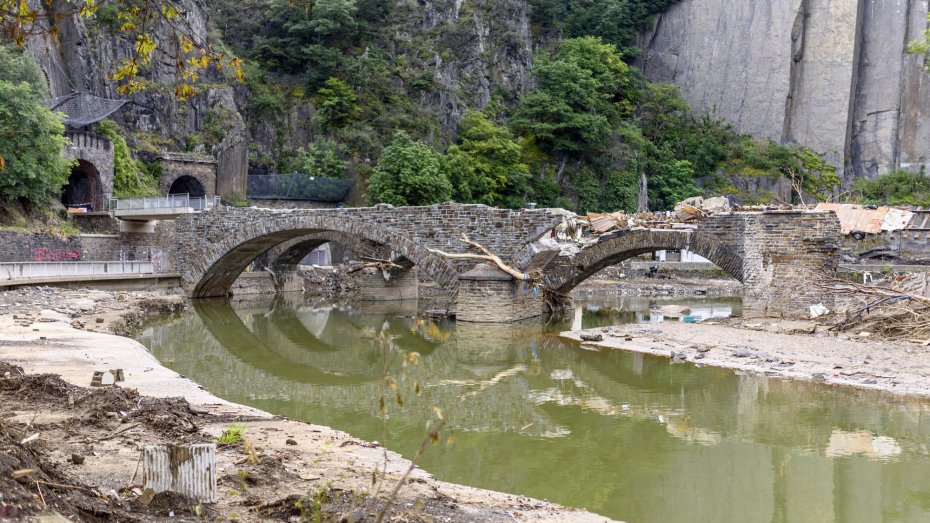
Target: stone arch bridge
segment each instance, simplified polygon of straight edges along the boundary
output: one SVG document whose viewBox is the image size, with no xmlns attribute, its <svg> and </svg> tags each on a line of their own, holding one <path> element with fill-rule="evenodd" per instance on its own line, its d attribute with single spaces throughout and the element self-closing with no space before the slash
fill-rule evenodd
<svg viewBox="0 0 930 523">
<path fill-rule="evenodd" d="M 305 254 L 325 242 L 342 243 L 367 256 L 394 261 L 404 270 L 416 266 L 419 273 L 443 288 L 458 305 L 460 317 L 471 306 L 482 308 L 513 307 L 515 312 L 506 316 L 511 320 L 537 315 L 545 310 L 542 300 L 523 283 L 474 270 L 477 260 L 452 260 L 428 251 L 432 248 L 455 253 L 469 252 L 459 238 L 464 233 L 519 269 L 542 268 L 544 286 L 564 294 L 603 268 L 638 255 L 663 249 L 687 249 L 712 261 L 745 286 L 744 315 L 793 316 L 804 314 L 810 305 L 831 302 L 808 283 L 820 273 L 836 271 L 840 224 L 831 212 L 791 211 L 728 213 L 708 217 L 691 229 L 637 229 L 605 235 L 573 256 L 561 256 L 538 241 L 570 214 L 560 209 L 501 210 L 481 205 L 444 204 L 431 206 L 395 208 L 386 204 L 368 208 L 301 210 L 222 208 L 180 218 L 175 223 L 173 256 L 185 290 L 192 297 L 225 296 L 240 273 L 259 256 L 266 256 L 276 274 L 288 273 Z"/>
</svg>

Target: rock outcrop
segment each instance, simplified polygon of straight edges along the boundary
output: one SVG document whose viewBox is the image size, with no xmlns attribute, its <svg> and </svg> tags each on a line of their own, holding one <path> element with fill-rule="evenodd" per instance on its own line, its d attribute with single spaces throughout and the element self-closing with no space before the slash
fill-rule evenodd
<svg viewBox="0 0 930 523">
<path fill-rule="evenodd" d="M 683 0 L 655 19 L 652 29 L 640 35 L 638 44 L 644 51 L 637 61 L 649 80 L 677 83 L 695 110 L 714 113 L 732 123 L 738 131 L 779 141 L 809 146 L 839 168 L 847 185 L 856 177 L 873 177 L 897 166 L 917 169 L 927 164 L 930 145 L 930 77 L 923 70 L 922 58 L 906 54 L 906 45 L 927 27 L 927 1 L 917 0 Z"/>
<path fill-rule="evenodd" d="M 107 98 L 127 99 L 131 102 L 110 117 L 131 132 L 127 137 L 137 150 L 158 154 L 165 151 L 180 151 L 193 145 L 199 148 L 195 152 L 213 154 L 219 162 L 217 190 L 224 197 L 231 200 L 244 199 L 247 168 L 247 138 L 244 122 L 236 107 L 233 90 L 222 77 L 211 71 L 203 81 L 209 86 L 187 101 L 178 101 L 173 94 L 178 79 L 173 60 L 174 48 L 162 49 L 152 62 L 151 72 L 145 75 L 151 86 L 128 97 L 117 93 L 117 84 L 109 77 L 133 50 L 132 42 L 107 25 L 106 17 L 98 16 L 92 19 L 70 16 L 62 18 L 58 25 L 59 35 L 57 44 L 51 37 L 41 35 L 28 38 L 26 49 L 37 61 L 48 81 L 50 94 L 55 97 L 77 92 L 84 92 Z M 208 40 L 208 14 L 199 0 L 181 0 L 175 3 L 182 14 L 184 23 L 199 39 Z M 197 134 L 203 127 L 206 119 L 219 117 L 223 115 L 225 135 L 214 143 L 196 143 Z M 46 8 L 60 11 L 73 9 L 73 5 L 59 1 Z M 171 41 L 166 28 L 164 36 L 156 32 L 156 37 L 163 42 Z M 46 10 L 44 1 L 40 7 Z"/>
</svg>

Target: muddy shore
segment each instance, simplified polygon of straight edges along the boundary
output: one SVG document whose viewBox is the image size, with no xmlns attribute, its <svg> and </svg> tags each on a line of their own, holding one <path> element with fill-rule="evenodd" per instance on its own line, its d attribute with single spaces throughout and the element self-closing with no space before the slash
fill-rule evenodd
<svg viewBox="0 0 930 523">
<path fill-rule="evenodd" d="M 384 505 L 387 493 L 410 466 L 410 461 L 374 442 L 365 442 L 331 428 L 286 419 L 217 398 L 192 381 L 164 367 L 138 342 L 110 332 L 128 334 L 149 314 L 177 311 L 184 307 L 183 299 L 152 294 L 37 288 L 0 292 L 0 519 L 52 513 L 84 520 L 155 521 L 170 517 L 179 520 L 313 520 L 318 512 L 324 521 L 369 519 Z M 603 517 L 543 501 L 438 481 L 422 469 L 415 469 L 391 506 L 388 519 L 404 521 L 610 521 Z M 141 472 L 135 470 L 145 444 L 214 441 L 233 423 L 245 424 L 245 438 L 255 447 L 258 463 L 250 463 L 243 443 L 219 447 L 217 457 L 219 502 L 204 507 L 166 492 L 146 505 L 140 502 Z M 122 369 L 126 380 L 114 386 L 108 372 L 101 387 L 88 388 L 94 371 Z M 386 456 L 388 464 L 383 490 L 375 499 L 372 472 L 384 466 Z"/>
<path fill-rule="evenodd" d="M 879 339 L 847 333 L 838 335 L 810 321 L 732 318 L 728 320 L 697 323 L 668 322 L 653 324 L 632 324 L 560 333 L 562 337 L 580 342 L 582 347 L 591 350 L 626 350 L 670 358 L 675 363 L 709 365 L 788 379 L 809 380 L 839 386 L 846 386 L 885 391 L 902 395 L 930 397 L 930 348 L 908 341 Z"/>
</svg>

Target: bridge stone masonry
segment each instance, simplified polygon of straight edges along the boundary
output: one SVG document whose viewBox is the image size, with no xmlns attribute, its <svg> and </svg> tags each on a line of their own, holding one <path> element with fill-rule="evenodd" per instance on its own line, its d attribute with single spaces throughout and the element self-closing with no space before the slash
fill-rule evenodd
<svg viewBox="0 0 930 523">
<path fill-rule="evenodd" d="M 418 281 L 404 272 L 412 270 L 443 288 L 458 307 L 459 321 L 508 322 L 543 313 L 542 292 L 533 292 L 526 282 L 508 281 L 492 270 L 475 270 L 479 260 L 448 259 L 429 250 L 437 249 L 452 253 L 471 252 L 460 239 L 463 232 L 518 269 L 539 268 L 543 271 L 542 287 L 564 294 L 603 268 L 638 255 L 662 249 L 688 249 L 712 261 L 744 285 L 744 316 L 801 316 L 816 302 L 831 306 L 833 302 L 809 283 L 821 274 L 836 272 L 841 225 L 832 212 L 790 211 L 723 213 L 706 218 L 690 229 L 634 229 L 605 235 L 573 256 L 561 256 L 538 245 L 569 213 L 561 209 L 502 210 L 480 205 L 441 204 L 432 206 L 395 208 L 388 205 L 348 209 L 278 210 L 251 208 L 221 208 L 179 218 L 175 223 L 173 259 L 185 290 L 192 297 L 226 296 L 241 271 L 263 254 L 279 280 L 295 269 L 297 260 L 327 240 L 349 246 L 358 253 L 402 265 L 392 273 L 392 283 L 368 293 L 378 299 L 414 296 L 400 287 L 402 282 Z M 364 278 L 365 285 L 378 285 L 374 274 Z M 501 312 L 488 313 L 491 304 Z"/>
</svg>

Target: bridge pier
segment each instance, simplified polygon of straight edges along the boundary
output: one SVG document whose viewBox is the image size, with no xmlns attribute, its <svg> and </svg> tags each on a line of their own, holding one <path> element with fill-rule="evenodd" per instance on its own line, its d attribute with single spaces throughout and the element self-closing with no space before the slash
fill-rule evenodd
<svg viewBox="0 0 930 523">
<path fill-rule="evenodd" d="M 473 269 L 460 275 L 458 298 L 456 308 L 456 320 L 464 322 L 487 323 L 508 323 L 543 315 L 548 309 L 541 291 L 536 292 L 533 287 L 525 282 L 516 281 L 508 274 L 489 264 L 480 264 Z"/>
<path fill-rule="evenodd" d="M 360 301 L 385 301 L 416 300 L 418 296 L 418 272 L 416 268 L 394 269 L 385 272 L 374 268 L 366 268 L 358 272 L 358 293 Z"/>
<path fill-rule="evenodd" d="M 835 274 L 838 264 L 838 243 L 841 237 L 838 218 L 831 212 L 791 211 L 770 212 L 732 215 L 740 221 L 740 235 L 734 241 L 742 258 L 742 281 L 744 285 L 743 317 L 808 317 L 810 306 L 820 303 L 831 309 L 835 306 L 835 298 L 814 285 L 818 279 Z"/>
</svg>

